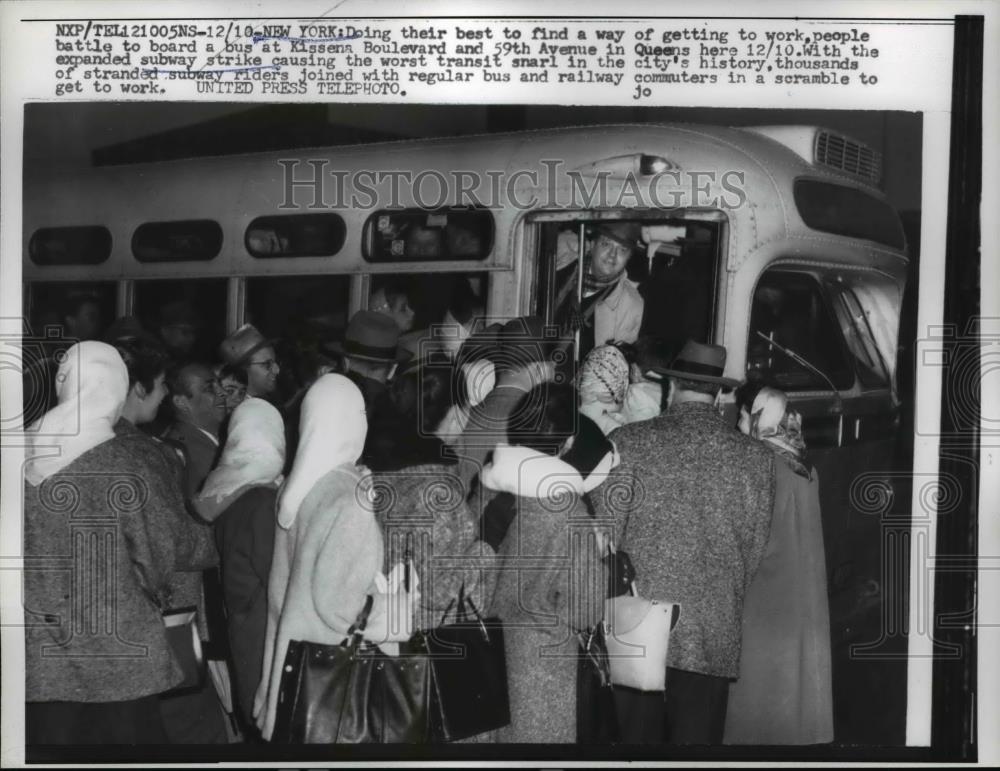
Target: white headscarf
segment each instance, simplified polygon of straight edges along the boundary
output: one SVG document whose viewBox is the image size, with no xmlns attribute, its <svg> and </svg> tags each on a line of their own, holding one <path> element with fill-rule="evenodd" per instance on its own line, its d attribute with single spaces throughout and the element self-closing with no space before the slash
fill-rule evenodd
<svg viewBox="0 0 1000 771">
<path fill-rule="evenodd" d="M 233 412 L 230 421 L 228 435 L 219 463 L 210 473 L 198 497 L 218 502 L 244 486 L 270 484 L 280 477 L 285 457 L 285 444 L 284 423 L 278 410 L 263 398 L 247 397 Z"/>
<path fill-rule="evenodd" d="M 25 467 L 25 478 L 35 487 L 71 463 L 82 454 L 114 437 L 113 427 L 120 416 L 128 393 L 129 381 L 127 369 L 119 353 L 113 346 L 97 341 L 85 341 L 71 346 L 57 371 L 55 385 L 58 404 L 30 426 L 26 431 L 29 447 L 29 458 Z"/>
<path fill-rule="evenodd" d="M 319 479 L 337 466 L 356 464 L 363 451 L 368 427 L 363 396 L 355 384 L 346 377 L 336 374 L 325 374 L 310 387 L 301 404 L 300 437 L 293 468 L 280 495 L 278 511 L 278 524 L 285 529 L 291 528 L 303 501 Z"/>
<path fill-rule="evenodd" d="M 624 404 L 621 412 L 625 423 L 644 421 L 657 417 L 661 414 L 661 409 L 663 389 L 661 383 L 648 380 L 644 380 L 639 382 L 630 384 L 626 392 Z"/>
</svg>

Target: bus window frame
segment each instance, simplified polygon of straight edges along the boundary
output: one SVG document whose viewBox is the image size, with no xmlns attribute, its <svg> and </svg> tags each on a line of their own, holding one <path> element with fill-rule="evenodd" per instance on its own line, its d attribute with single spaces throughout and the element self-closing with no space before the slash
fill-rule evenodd
<svg viewBox="0 0 1000 771">
<path fill-rule="evenodd" d="M 840 327 L 840 321 L 832 302 L 826 280 L 835 278 L 836 273 L 819 269 L 813 265 L 804 265 L 798 262 L 784 260 L 779 258 L 765 265 L 756 278 L 748 296 L 746 336 L 744 347 L 745 362 L 742 377 L 745 381 L 750 358 L 749 350 L 753 332 L 751 325 L 754 309 L 754 301 L 761 279 L 770 273 L 792 273 L 807 276 L 809 280 L 815 283 L 822 304 L 829 317 L 832 327 L 836 330 L 840 354 L 852 373 L 853 379 L 851 385 L 845 388 L 837 388 L 829 374 L 824 372 L 830 380 L 829 384 L 834 386 L 833 390 L 826 386 L 822 388 L 787 390 L 786 395 L 791 399 L 811 399 L 832 396 L 841 400 L 863 396 L 865 391 L 861 386 L 854 360 Z M 837 270 L 849 270 L 852 266 L 836 266 Z M 799 351 L 794 352 L 803 355 Z"/>
<path fill-rule="evenodd" d="M 728 270 L 731 226 L 729 215 L 724 209 L 711 207 L 637 208 L 629 209 L 572 209 L 544 209 L 526 213 L 517 221 L 516 231 L 521 234 L 514 249 L 521 248 L 521 302 L 519 307 L 522 314 L 535 307 L 537 281 L 534 280 L 539 269 L 539 224 L 552 223 L 611 221 L 639 221 L 643 225 L 652 220 L 680 219 L 718 224 L 717 252 L 713 280 L 715 285 L 707 339 L 715 343 L 724 344 L 718 337 L 725 328 L 728 282 L 722 279 Z M 552 311 L 551 302 L 546 306 L 547 313 Z"/>
<path fill-rule="evenodd" d="M 424 209 L 420 207 L 406 207 L 398 209 L 377 209 L 367 216 L 362 225 L 360 240 L 362 264 L 366 266 L 383 266 L 390 265 L 399 267 L 412 265 L 461 264 L 481 265 L 495 260 L 498 241 L 498 218 L 492 209 L 484 206 L 462 206 L 454 205 L 433 209 Z M 449 257 L 445 259 L 401 260 L 382 260 L 373 258 L 375 225 L 377 218 L 382 215 L 411 215 L 420 214 L 425 217 L 442 214 L 447 215 L 455 213 L 487 213 L 490 219 L 490 229 L 488 247 L 481 258 L 468 258 L 456 259 Z"/>
</svg>

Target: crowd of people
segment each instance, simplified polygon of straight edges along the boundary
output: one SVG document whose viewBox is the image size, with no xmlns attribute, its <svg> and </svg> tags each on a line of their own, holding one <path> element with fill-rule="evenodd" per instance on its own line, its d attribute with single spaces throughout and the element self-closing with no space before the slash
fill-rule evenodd
<svg viewBox="0 0 1000 771">
<path fill-rule="evenodd" d="M 510 743 L 569 743 L 593 739 L 579 734 L 579 639 L 602 622 L 610 551 L 629 553 L 639 593 L 683 608 L 670 642 L 665 691 L 615 694 L 620 742 L 718 744 L 814 744 L 833 740 L 829 626 L 817 476 L 807 457 L 799 417 L 780 390 L 724 378 L 725 348 L 690 340 L 671 362 L 661 362 L 613 310 L 636 305 L 616 263 L 615 240 L 629 235 L 611 226 L 593 259 L 614 262 L 585 297 L 595 297 L 585 355 L 572 383 L 559 370 L 572 343 L 529 316 L 486 326 L 465 313 L 448 319 L 461 329 L 439 346 L 413 343 L 412 311 L 389 289 L 352 317 L 341 337 L 317 349 L 293 393 L 281 393 L 278 345 L 248 323 L 222 340 L 216 362 L 191 359 L 192 343 L 121 319 L 99 340 L 82 338 L 57 365 L 50 408 L 26 429 L 25 506 L 26 711 L 28 744 L 269 741 L 279 709 L 278 688 L 290 640 L 339 644 L 367 602 L 371 609 L 364 636 L 391 654 L 394 645 L 446 621 L 460 594 L 504 624 L 511 723 L 477 740 Z M 184 674 L 167 641 L 162 613 L 178 607 L 195 607 L 205 656 L 217 665 L 201 685 L 178 690 Z M 735 389 L 740 423 L 726 418 L 722 395 Z M 386 579 L 407 564 L 416 577 L 405 585 Z"/>
</svg>

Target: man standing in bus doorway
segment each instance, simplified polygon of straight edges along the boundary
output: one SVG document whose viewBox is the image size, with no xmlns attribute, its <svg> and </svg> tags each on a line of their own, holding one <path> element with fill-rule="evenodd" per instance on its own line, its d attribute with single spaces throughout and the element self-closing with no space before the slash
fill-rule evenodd
<svg viewBox="0 0 1000 771">
<path fill-rule="evenodd" d="M 739 674 L 743 599 L 767 545 L 774 494 L 774 457 L 724 421 L 717 406 L 722 388 L 733 388 L 739 383 L 723 376 L 726 348 L 688 341 L 669 368 L 653 368 L 669 379 L 667 413 L 651 420 L 626 425 L 610 434 L 622 460 L 603 487 L 617 494 L 593 496 L 597 516 L 614 520 L 620 548 L 631 556 L 643 597 L 681 604 L 680 618 L 670 638 L 665 693 L 623 690 L 615 695 L 622 740 L 629 743 L 722 744 L 729 685 Z"/>
<path fill-rule="evenodd" d="M 626 278 L 626 267 L 634 252 L 641 245 L 641 226 L 633 222 L 608 222 L 597 225 L 596 237 L 590 244 L 585 256 L 581 298 L 577 300 L 578 272 L 563 270 L 579 259 L 579 235 L 572 231 L 564 231 L 558 236 L 556 262 L 558 292 L 555 301 L 557 323 L 569 333 L 579 330 L 580 336 L 578 359 L 582 360 L 594 347 L 615 342 L 634 343 L 638 338 L 643 317 L 644 303 L 635 283 Z"/>
</svg>

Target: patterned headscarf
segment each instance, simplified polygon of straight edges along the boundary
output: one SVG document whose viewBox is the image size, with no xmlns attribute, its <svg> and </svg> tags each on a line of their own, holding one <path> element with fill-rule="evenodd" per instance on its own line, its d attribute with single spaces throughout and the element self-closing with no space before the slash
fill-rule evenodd
<svg viewBox="0 0 1000 771">
<path fill-rule="evenodd" d="M 789 407 L 786 393 L 774 388 L 764 387 L 759 392 L 754 400 L 749 413 L 749 424 L 742 420 L 740 424 L 741 430 L 754 438 L 765 442 L 794 459 L 800 464 L 804 464 L 806 445 L 802 432 L 801 414 Z"/>
<path fill-rule="evenodd" d="M 621 351 L 613 345 L 604 345 L 594 348 L 585 358 L 578 377 L 578 390 L 584 403 L 595 401 L 619 405 L 623 402 L 629 382 L 629 365 Z"/>
</svg>

